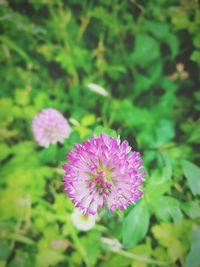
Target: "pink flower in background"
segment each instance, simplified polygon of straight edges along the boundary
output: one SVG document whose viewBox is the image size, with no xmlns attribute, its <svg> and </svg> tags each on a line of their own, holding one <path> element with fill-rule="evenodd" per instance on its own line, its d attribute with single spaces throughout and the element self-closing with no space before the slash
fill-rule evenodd
<svg viewBox="0 0 200 267">
<path fill-rule="evenodd" d="M 55 109 L 51 108 L 46 108 L 48 109 L 44 109 L 39 113 L 37 114 L 32 123 L 32 129 L 34 137 L 36 141 L 40 146 L 47 147 L 51 144 L 54 144 L 58 142 L 63 142 L 69 136 L 71 129 L 67 121 L 60 112 Z"/>
<path fill-rule="evenodd" d="M 135 202 L 142 196 L 142 191 L 139 189 L 142 183 L 145 173 L 139 171 L 142 166 L 142 161 L 140 158 L 140 153 L 135 151 L 132 152 L 127 140 L 121 143 L 119 137 L 117 140 L 102 133 L 100 137 L 92 136 L 92 140 L 83 142 L 79 146 L 78 144 L 74 145 L 75 151 L 67 153 L 68 163 L 63 164 L 63 168 L 66 172 L 63 178 L 64 182 L 64 190 L 77 208 L 81 209 L 85 215 L 91 214 L 95 216 L 98 208 L 103 208 L 104 204 L 106 204 L 112 213 L 115 209 L 124 210 L 130 204 Z"/>
</svg>

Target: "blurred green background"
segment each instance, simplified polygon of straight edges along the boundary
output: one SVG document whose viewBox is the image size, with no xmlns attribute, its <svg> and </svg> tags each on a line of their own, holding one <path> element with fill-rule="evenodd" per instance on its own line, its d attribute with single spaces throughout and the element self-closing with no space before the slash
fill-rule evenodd
<svg viewBox="0 0 200 267">
<path fill-rule="evenodd" d="M 151 0 L 147 1 L 127 0 L 101 0 L 97 1 L 75 0 L 16 0 L 10 1 L 0 0 L 0 59 L 1 63 L 0 104 L 0 161 L 1 165 L 0 192 L 0 267 L 96 266 L 103 267 L 132 267 L 177 266 L 196 267 L 200 266 L 200 210 L 198 194 L 200 193 L 200 170 L 198 166 L 200 142 L 200 122 L 199 118 L 200 104 L 199 78 L 200 54 L 200 11 L 197 0 Z M 92 133 L 106 132 L 112 134 L 116 131 L 122 140 L 127 139 L 135 151 L 141 151 L 147 175 L 143 187 L 143 199 L 123 213 L 110 214 L 105 208 L 94 228 L 87 232 L 83 232 L 76 228 L 71 219 L 74 208 L 70 201 L 63 191 L 61 164 L 65 161 L 66 152 L 70 150 L 74 144 L 90 137 Z M 63 145 L 52 145 L 46 149 L 39 148 L 33 139 L 31 129 L 32 118 L 45 107 L 55 107 L 68 119 L 73 131 Z M 90 89 L 90 82 L 104 88 L 103 95 Z"/>
</svg>

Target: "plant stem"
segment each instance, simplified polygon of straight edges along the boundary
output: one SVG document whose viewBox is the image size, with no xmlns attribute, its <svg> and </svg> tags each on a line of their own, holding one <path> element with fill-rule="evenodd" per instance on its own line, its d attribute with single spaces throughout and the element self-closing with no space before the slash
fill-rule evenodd
<svg viewBox="0 0 200 267">
<path fill-rule="evenodd" d="M 171 263 L 170 262 L 158 261 L 151 258 L 145 257 L 147 256 L 139 256 L 127 251 L 125 251 L 119 248 L 111 247 L 108 246 L 108 247 L 111 251 L 131 259 L 143 262 L 149 264 L 154 264 L 160 266 L 167 266 L 169 267 Z"/>
<path fill-rule="evenodd" d="M 82 245 L 81 244 L 79 239 L 75 231 L 71 221 L 69 217 L 67 217 L 67 224 L 69 229 L 70 235 L 75 245 L 75 246 L 82 257 L 82 258 L 85 263 L 87 267 L 89 267 L 89 265 L 86 253 Z"/>
</svg>

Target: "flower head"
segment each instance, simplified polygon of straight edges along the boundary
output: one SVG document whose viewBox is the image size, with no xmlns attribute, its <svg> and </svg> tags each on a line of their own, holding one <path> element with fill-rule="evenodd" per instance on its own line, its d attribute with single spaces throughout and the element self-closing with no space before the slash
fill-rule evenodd
<svg viewBox="0 0 200 267">
<path fill-rule="evenodd" d="M 87 231 L 94 227 L 95 225 L 96 220 L 96 216 L 86 215 L 85 215 L 77 209 L 75 209 L 75 210 L 71 215 L 71 217 L 72 221 L 76 228 L 82 231 Z"/>
<path fill-rule="evenodd" d="M 115 139 L 105 134 L 101 134 L 100 137 L 92 136 L 92 140 L 83 142 L 79 145 L 74 145 L 75 151 L 67 153 L 68 163 L 63 164 L 63 168 L 66 172 L 63 178 L 65 191 L 76 207 L 80 208 L 84 214 L 96 214 L 98 208 L 103 208 L 104 204 L 106 204 L 112 213 L 115 209 L 124 210 L 130 204 L 136 202 L 141 197 L 142 192 L 139 188 L 142 184 L 144 173 L 139 171 L 142 166 L 142 161 L 140 158 L 140 153 L 135 151 L 132 152 L 127 140 L 120 144 L 120 139 Z"/>
<path fill-rule="evenodd" d="M 47 147 L 51 144 L 54 144 L 58 142 L 62 142 L 69 136 L 71 129 L 67 121 L 60 112 L 55 109 L 51 108 L 46 108 L 48 109 L 44 109 L 39 113 L 37 114 L 32 123 L 32 129 L 34 137 L 36 141 L 40 146 Z"/>
</svg>

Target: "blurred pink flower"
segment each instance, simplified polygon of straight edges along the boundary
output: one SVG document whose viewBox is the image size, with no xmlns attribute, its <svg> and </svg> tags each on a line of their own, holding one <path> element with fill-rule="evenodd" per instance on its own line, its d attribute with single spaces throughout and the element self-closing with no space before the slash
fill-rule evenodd
<svg viewBox="0 0 200 267">
<path fill-rule="evenodd" d="M 71 131 L 71 129 L 67 121 L 61 113 L 55 109 L 51 108 L 46 108 L 48 109 L 44 109 L 39 113 L 36 116 L 33 120 L 32 125 L 33 136 L 38 144 L 43 147 L 48 147 L 50 144 L 54 144 L 58 142 L 64 142 L 64 141 L 69 135 Z"/>
<path fill-rule="evenodd" d="M 51 244 L 52 247 L 57 249 L 62 248 L 66 249 L 70 244 L 68 240 L 55 240 L 57 241 L 53 241 Z"/>
<path fill-rule="evenodd" d="M 63 178 L 65 191 L 76 207 L 80 208 L 86 215 L 90 214 L 95 215 L 98 208 L 103 208 L 105 202 L 112 213 L 115 209 L 124 210 L 129 204 L 134 203 L 141 197 L 142 192 L 139 188 L 142 184 L 145 173 L 139 171 L 142 166 L 142 161 L 140 158 L 140 153 L 135 151 L 131 152 L 131 148 L 127 141 L 120 143 L 119 137 L 117 140 L 102 133 L 100 137 L 92 136 L 92 140 L 88 141 L 84 141 L 81 145 L 76 144 L 74 145 L 75 151 L 67 153 L 68 163 L 63 164 L 63 168 L 66 173 Z"/>
</svg>

